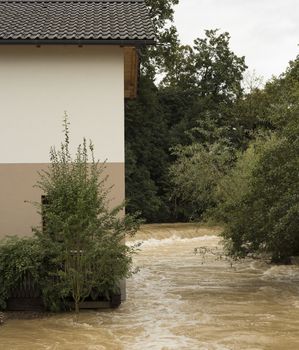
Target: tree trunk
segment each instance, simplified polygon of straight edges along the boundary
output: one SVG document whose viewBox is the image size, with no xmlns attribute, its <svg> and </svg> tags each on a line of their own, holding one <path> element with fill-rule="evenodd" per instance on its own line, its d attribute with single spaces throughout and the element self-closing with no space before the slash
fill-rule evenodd
<svg viewBox="0 0 299 350">
<path fill-rule="evenodd" d="M 79 308 L 79 301 L 75 300 L 75 310 L 76 314 L 78 314 L 80 309 Z"/>
</svg>

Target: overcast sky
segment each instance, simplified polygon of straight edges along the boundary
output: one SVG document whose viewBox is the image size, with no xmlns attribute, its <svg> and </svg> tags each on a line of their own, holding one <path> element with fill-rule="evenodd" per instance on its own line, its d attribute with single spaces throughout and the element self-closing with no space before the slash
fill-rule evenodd
<svg viewBox="0 0 299 350">
<path fill-rule="evenodd" d="M 299 52 L 299 0 L 180 0 L 180 4 L 176 6 L 175 21 L 180 37 L 182 43 L 187 44 L 191 44 L 195 38 L 204 36 L 204 30 L 218 28 L 222 31 L 228 31 L 231 36 L 231 48 L 238 56 L 245 56 L 250 71 L 256 70 L 257 75 L 264 76 L 264 82 L 273 75 L 278 75 L 284 71 L 287 66 L 289 61 L 295 58 Z"/>
</svg>

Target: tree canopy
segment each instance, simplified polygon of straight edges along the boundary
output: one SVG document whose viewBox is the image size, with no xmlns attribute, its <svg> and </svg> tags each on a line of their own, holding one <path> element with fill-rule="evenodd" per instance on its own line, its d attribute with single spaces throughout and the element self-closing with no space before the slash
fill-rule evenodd
<svg viewBox="0 0 299 350">
<path fill-rule="evenodd" d="M 144 49 L 141 54 L 141 73 L 138 100 L 126 102 L 126 184 L 127 208 L 129 212 L 141 211 L 141 215 L 149 222 L 154 222 L 180 220 L 187 220 L 190 214 L 173 195 L 172 185 L 169 172 L 169 168 L 178 156 L 171 150 L 179 145 L 190 145 L 195 141 L 210 142 L 221 134 L 229 140 L 235 138 L 235 133 L 230 123 L 233 103 L 242 96 L 242 75 L 246 68 L 244 57 L 239 57 L 232 52 L 229 46 L 230 37 L 228 33 L 220 33 L 216 30 L 207 30 L 204 38 L 195 39 L 193 47 L 181 45 L 176 29 L 173 25 L 173 6 L 179 1 L 147 1 L 151 16 L 157 29 L 157 45 L 151 48 Z"/>
<path fill-rule="evenodd" d="M 229 254 L 244 255 L 252 253 L 268 253 L 276 262 L 299 252 L 298 243 L 298 168 L 299 57 L 291 61 L 285 72 L 262 85 L 258 77 L 252 76 L 245 87 L 244 74 L 247 68 L 244 57 L 239 57 L 230 49 L 230 34 L 213 29 L 205 31 L 204 37 L 195 39 L 193 45 L 181 45 L 173 23 L 173 7 L 178 1 L 155 1 L 147 0 L 157 31 L 157 45 L 144 51 L 141 60 L 141 77 L 139 99 L 126 104 L 126 186 L 129 212 L 141 211 L 141 215 L 149 222 L 187 220 L 216 220 L 225 226 L 224 237 Z"/>
</svg>

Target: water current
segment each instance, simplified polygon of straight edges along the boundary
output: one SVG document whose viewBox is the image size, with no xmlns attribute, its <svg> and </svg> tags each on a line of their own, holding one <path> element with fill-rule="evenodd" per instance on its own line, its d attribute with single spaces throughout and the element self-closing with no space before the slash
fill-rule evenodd
<svg viewBox="0 0 299 350">
<path fill-rule="evenodd" d="M 116 310 L 82 311 L 77 321 L 74 315 L 69 313 L 29 320 L 8 320 L 4 326 L 0 328 L 0 350 L 122 350 L 182 350 L 299 350 L 299 265 L 285 266 L 271 265 L 260 261 L 246 260 L 231 266 L 228 261 L 216 259 L 214 255 L 207 253 L 203 263 L 202 256 L 194 254 L 194 249 L 203 246 L 213 249 L 221 249 L 218 228 L 208 228 L 177 224 L 144 226 L 141 232 L 135 237 L 135 241 L 143 241 L 139 254 L 134 257 L 134 266 L 140 270 L 127 281 L 127 300 Z"/>
</svg>

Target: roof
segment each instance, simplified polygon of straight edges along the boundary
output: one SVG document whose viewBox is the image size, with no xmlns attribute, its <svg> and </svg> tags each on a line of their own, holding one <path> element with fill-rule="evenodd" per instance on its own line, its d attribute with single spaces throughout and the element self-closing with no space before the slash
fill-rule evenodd
<svg viewBox="0 0 299 350">
<path fill-rule="evenodd" d="M 149 16 L 148 10 L 143 0 L 30 0 L 0 0 L 0 44 L 110 44 L 137 45 L 150 44 L 154 43 L 154 29 Z"/>
</svg>

